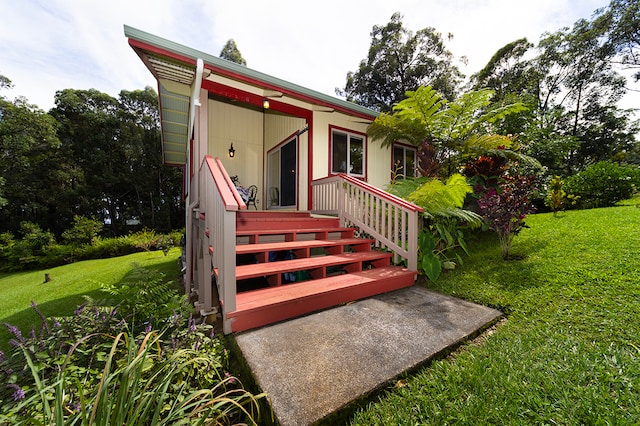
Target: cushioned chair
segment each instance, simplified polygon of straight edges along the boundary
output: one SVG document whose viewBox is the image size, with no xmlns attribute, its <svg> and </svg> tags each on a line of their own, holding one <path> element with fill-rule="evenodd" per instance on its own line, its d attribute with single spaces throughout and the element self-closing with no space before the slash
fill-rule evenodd
<svg viewBox="0 0 640 426">
<path fill-rule="evenodd" d="M 257 194 L 257 187 L 256 185 L 252 185 L 247 188 L 248 192 L 248 201 L 246 202 L 247 208 L 248 209 L 252 204 L 257 211 L 257 204 L 256 206 L 257 198 L 256 200 Z"/>
</svg>

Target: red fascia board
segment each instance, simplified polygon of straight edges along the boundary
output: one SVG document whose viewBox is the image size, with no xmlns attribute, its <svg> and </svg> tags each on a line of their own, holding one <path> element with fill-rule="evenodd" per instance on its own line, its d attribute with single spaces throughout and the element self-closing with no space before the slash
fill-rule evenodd
<svg viewBox="0 0 640 426">
<path fill-rule="evenodd" d="M 245 75 L 233 72 L 217 66 L 205 63 L 205 69 L 209 70 L 213 73 L 252 85 L 279 92 L 296 99 L 332 109 L 356 117 L 373 121 L 375 116 L 361 113 L 327 102 L 266 82 L 249 77 Z M 170 58 L 181 62 L 195 66 L 196 60 L 144 43 L 134 39 L 129 39 L 129 43 L 147 66 L 157 78 L 153 69 L 144 58 L 144 51 L 146 51 Z"/>
</svg>

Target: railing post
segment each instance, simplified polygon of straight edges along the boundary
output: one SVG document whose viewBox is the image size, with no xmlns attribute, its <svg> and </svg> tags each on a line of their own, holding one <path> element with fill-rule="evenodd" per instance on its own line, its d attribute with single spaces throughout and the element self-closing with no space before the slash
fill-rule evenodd
<svg viewBox="0 0 640 426">
<path fill-rule="evenodd" d="M 341 180 L 336 180 L 335 185 L 337 185 L 338 205 L 337 204 L 338 213 L 340 220 L 340 224 L 342 227 L 346 226 L 346 218 L 344 213 L 345 211 L 346 193 L 347 189 L 345 183 Z"/>
</svg>

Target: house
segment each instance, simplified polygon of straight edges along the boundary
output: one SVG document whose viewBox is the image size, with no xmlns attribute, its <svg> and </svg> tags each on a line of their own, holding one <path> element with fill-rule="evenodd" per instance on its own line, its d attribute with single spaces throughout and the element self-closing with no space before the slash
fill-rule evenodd
<svg viewBox="0 0 640 426">
<path fill-rule="evenodd" d="M 416 157 L 413 148 L 398 144 L 391 150 L 368 138 L 365 130 L 378 114 L 373 110 L 290 83 L 125 25 L 127 41 L 158 82 L 163 155 L 165 164 L 185 169 L 186 237 L 184 260 L 184 287 L 203 316 L 221 315 L 225 334 L 245 330 L 413 284 L 417 274 L 418 207 L 383 191 L 396 161 L 410 171 Z M 256 194 L 250 202 L 246 196 L 249 186 Z"/>
</svg>

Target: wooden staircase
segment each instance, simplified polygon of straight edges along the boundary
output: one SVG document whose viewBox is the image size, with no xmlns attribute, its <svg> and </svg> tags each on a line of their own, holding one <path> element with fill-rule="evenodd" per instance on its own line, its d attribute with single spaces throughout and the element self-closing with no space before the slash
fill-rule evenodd
<svg viewBox="0 0 640 426">
<path fill-rule="evenodd" d="M 236 254 L 237 258 L 236 277 L 236 309 L 226 315 L 232 321 L 231 330 L 235 332 L 251 329 L 375 295 L 413 285 L 418 272 L 391 265 L 392 253 L 372 250 L 373 239 L 355 238 L 355 229 L 340 227 L 339 219 L 330 217 L 314 217 L 306 212 L 255 212 L 243 211 L 236 214 Z"/>
</svg>

